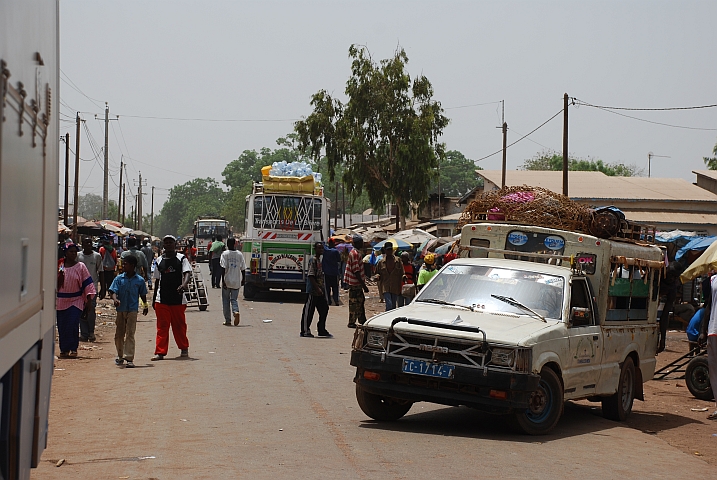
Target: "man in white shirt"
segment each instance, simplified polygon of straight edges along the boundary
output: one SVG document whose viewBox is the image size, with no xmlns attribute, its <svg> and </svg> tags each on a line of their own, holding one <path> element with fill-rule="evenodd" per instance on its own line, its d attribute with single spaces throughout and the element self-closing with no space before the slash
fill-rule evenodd
<svg viewBox="0 0 717 480">
<path fill-rule="evenodd" d="M 230 237 L 227 241 L 227 250 L 221 253 L 219 264 L 221 271 L 222 301 L 223 305 L 223 312 L 225 320 L 224 325 L 231 326 L 231 318 L 233 313 L 234 327 L 240 324 L 240 313 L 237 299 L 240 287 L 244 285 L 245 281 L 245 261 L 242 253 L 236 250 L 236 240 Z"/>
</svg>

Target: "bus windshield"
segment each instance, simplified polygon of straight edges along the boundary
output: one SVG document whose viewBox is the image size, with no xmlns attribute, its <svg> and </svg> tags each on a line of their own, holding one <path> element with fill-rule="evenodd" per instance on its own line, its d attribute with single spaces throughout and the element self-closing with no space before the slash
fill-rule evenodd
<svg viewBox="0 0 717 480">
<path fill-rule="evenodd" d="M 227 237 L 227 231 L 226 222 L 197 222 L 196 237 L 207 237 L 218 236 Z"/>
<path fill-rule="evenodd" d="M 254 198 L 253 207 L 253 227 L 260 229 L 294 230 L 305 231 L 317 231 L 322 229 L 322 199 L 313 197 L 274 195 L 258 195 Z"/>
</svg>

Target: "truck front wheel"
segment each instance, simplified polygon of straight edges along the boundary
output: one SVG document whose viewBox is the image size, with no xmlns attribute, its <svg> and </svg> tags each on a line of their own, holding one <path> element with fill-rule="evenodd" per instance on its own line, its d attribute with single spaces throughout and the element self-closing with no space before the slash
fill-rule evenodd
<svg viewBox="0 0 717 480">
<path fill-rule="evenodd" d="M 630 413 L 633 405 L 635 392 L 635 368 L 634 363 L 631 357 L 627 357 L 623 364 L 616 393 L 609 397 L 603 399 L 602 403 L 603 417 L 617 421 L 624 421 Z"/>
<path fill-rule="evenodd" d="M 250 283 L 245 283 L 244 287 L 243 288 L 243 295 L 245 299 L 251 299 L 255 298 L 258 292 L 258 287 Z"/>
<path fill-rule="evenodd" d="M 544 367 L 541 372 L 541 378 L 537 390 L 531 394 L 528 408 L 515 414 L 516 420 L 521 429 L 526 433 L 532 435 L 543 435 L 548 433 L 556 426 L 562 415 L 564 405 L 562 384 L 557 374 L 550 368 Z"/>
<path fill-rule="evenodd" d="M 359 406 L 365 414 L 375 420 L 382 421 L 394 421 L 400 419 L 409 411 L 412 406 L 412 402 L 373 394 L 365 391 L 358 383 L 356 386 L 356 396 Z"/>
</svg>

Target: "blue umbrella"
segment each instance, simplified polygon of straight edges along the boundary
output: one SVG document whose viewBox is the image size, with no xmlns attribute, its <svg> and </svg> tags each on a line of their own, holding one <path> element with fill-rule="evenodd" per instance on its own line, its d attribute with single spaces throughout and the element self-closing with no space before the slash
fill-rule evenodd
<svg viewBox="0 0 717 480">
<path fill-rule="evenodd" d="M 697 237 L 689 242 L 685 245 L 676 253 L 675 258 L 676 260 L 680 260 L 687 252 L 693 250 L 697 251 L 701 251 L 707 249 L 716 239 L 717 241 L 717 236 L 708 236 L 704 237 Z"/>
<path fill-rule="evenodd" d="M 402 240 L 394 238 L 389 238 L 374 245 L 373 249 L 378 250 L 382 249 L 384 245 L 388 242 L 393 245 L 394 250 L 403 250 L 407 251 L 412 249 L 412 245 Z"/>
</svg>

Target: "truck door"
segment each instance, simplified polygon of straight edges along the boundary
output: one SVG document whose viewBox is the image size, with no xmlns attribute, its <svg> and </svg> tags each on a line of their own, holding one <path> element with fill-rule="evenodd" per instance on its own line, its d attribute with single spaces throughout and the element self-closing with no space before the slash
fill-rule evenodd
<svg viewBox="0 0 717 480">
<path fill-rule="evenodd" d="M 564 376 L 566 398 L 579 397 L 594 393 L 600 377 L 602 358 L 602 332 L 599 323 L 599 319 L 592 300 L 588 283 L 585 278 L 577 277 L 572 279 L 568 331 L 569 341 L 568 370 Z"/>
</svg>

